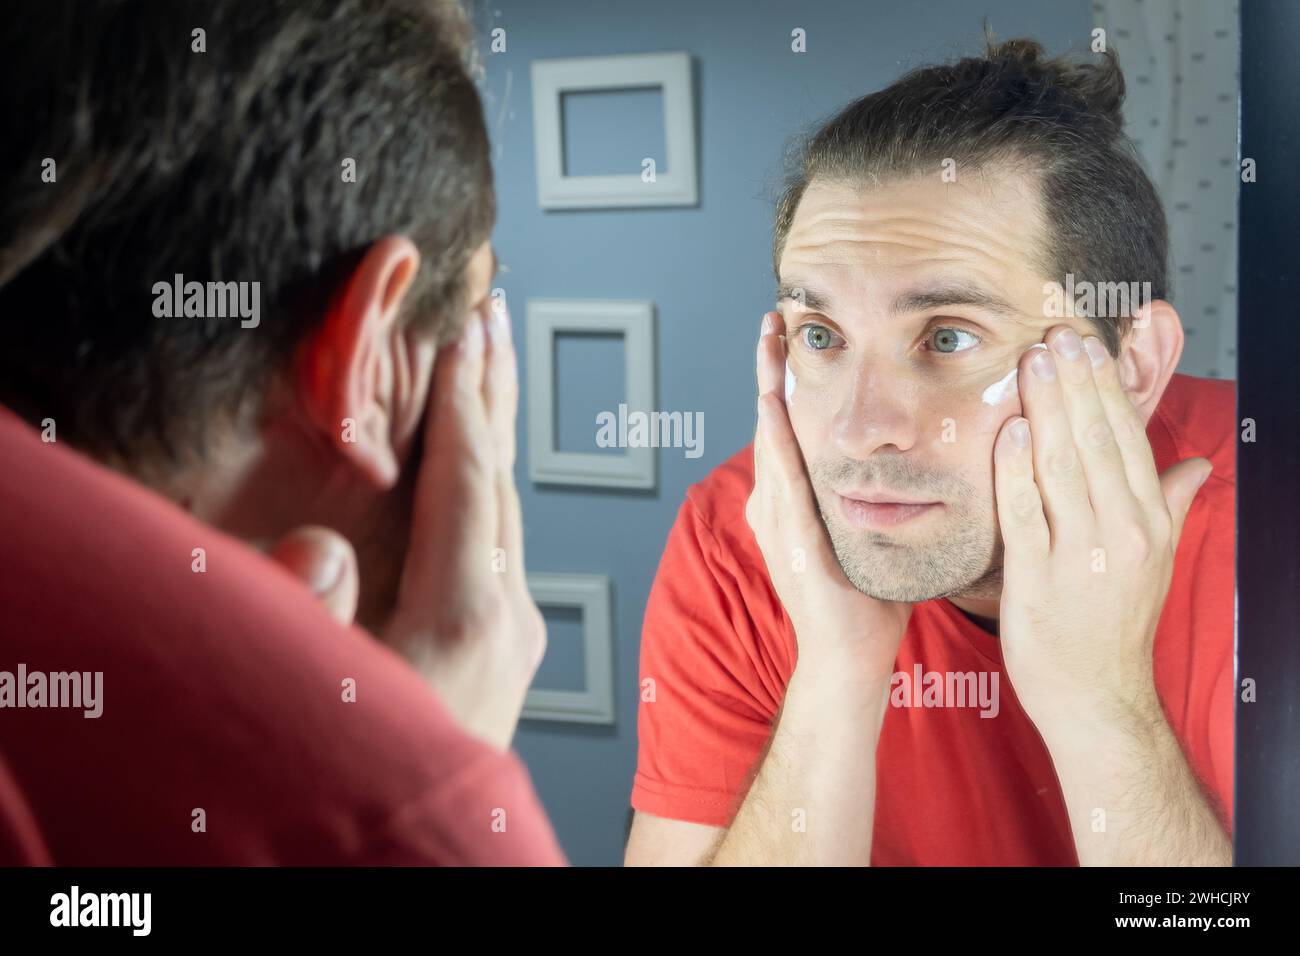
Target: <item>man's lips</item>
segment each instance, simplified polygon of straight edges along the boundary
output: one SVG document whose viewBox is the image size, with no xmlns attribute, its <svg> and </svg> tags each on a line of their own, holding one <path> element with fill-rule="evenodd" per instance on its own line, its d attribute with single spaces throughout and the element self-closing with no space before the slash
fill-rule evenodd
<svg viewBox="0 0 1300 956">
<path fill-rule="evenodd" d="M 891 492 L 871 491 L 852 491 L 848 492 L 836 492 L 842 514 L 849 524 L 859 529 L 879 529 L 892 528 L 942 508 L 942 502 L 909 500 Z"/>
</svg>

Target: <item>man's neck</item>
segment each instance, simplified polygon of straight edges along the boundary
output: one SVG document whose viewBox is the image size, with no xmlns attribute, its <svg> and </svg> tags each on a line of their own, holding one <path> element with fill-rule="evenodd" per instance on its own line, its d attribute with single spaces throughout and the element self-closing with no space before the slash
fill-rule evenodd
<svg viewBox="0 0 1300 956">
<path fill-rule="evenodd" d="M 356 473 L 313 434 L 290 418 L 273 420 L 257 434 L 244 434 L 213 442 L 202 464 L 166 473 L 105 462 L 189 512 L 193 517 L 241 540 L 259 550 L 267 550 L 287 531 L 306 526 L 324 526 L 339 532 L 353 544 L 362 575 L 357 621 L 373 630 L 381 627 L 393 605 L 409 530 L 409 500 L 413 493 L 409 479 L 392 491 L 380 491 L 357 479 Z"/>
<path fill-rule="evenodd" d="M 951 603 L 976 625 L 996 637 L 999 633 L 999 619 L 1000 597 L 978 597 L 956 596 L 949 598 Z"/>
</svg>

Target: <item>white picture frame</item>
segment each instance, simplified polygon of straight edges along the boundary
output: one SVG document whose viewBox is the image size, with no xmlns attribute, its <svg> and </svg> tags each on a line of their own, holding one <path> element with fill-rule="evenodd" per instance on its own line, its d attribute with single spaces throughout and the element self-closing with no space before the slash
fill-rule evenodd
<svg viewBox="0 0 1300 956">
<path fill-rule="evenodd" d="M 625 378 L 624 402 L 630 411 L 653 412 L 655 399 L 654 308 L 650 301 L 631 300 L 529 299 L 526 304 L 527 421 L 529 476 L 536 483 L 652 490 L 656 483 L 655 447 L 627 447 L 619 454 L 563 451 L 557 448 L 556 417 L 555 342 L 561 333 L 616 333 L 623 337 Z M 599 429 L 595 419 L 590 424 L 594 444 Z M 618 408 L 608 410 L 617 416 Z"/>
<path fill-rule="evenodd" d="M 527 584 L 534 601 L 540 607 L 568 607 L 581 609 L 583 627 L 584 689 L 580 691 L 530 688 L 526 695 L 522 716 L 526 719 L 601 724 L 615 723 L 613 668 L 613 628 L 610 578 L 604 575 L 588 574 L 528 572 Z"/>
<path fill-rule="evenodd" d="M 683 52 L 535 60 L 531 65 L 535 153 L 539 204 L 544 209 L 692 206 L 698 203 L 696 159 L 696 124 L 690 54 Z M 565 175 L 564 165 L 563 95 L 570 92 L 634 89 L 657 86 L 662 90 L 666 162 L 657 162 L 654 182 L 643 182 L 641 169 L 624 174 L 594 175 Z"/>
</svg>

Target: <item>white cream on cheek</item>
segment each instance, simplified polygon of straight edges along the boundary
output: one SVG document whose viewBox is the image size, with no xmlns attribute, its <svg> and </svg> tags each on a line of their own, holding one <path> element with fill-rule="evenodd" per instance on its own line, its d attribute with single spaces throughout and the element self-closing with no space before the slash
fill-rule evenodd
<svg viewBox="0 0 1300 956">
<path fill-rule="evenodd" d="M 1014 368 L 1003 377 L 987 387 L 982 394 L 982 402 L 988 405 L 997 405 L 1013 396 L 1018 396 L 1018 387 L 1017 378 L 1018 368 Z M 1030 348 L 1037 349 L 1047 349 L 1047 345 L 1043 343 L 1037 343 Z"/>
<path fill-rule="evenodd" d="M 787 359 L 785 366 L 784 391 L 786 403 L 790 402 L 794 393 L 796 385 L 796 379 Z"/>
<path fill-rule="evenodd" d="M 997 405 L 1007 398 L 1009 394 L 1018 393 L 1017 378 L 1018 370 L 1013 368 L 1006 376 L 986 388 L 982 394 L 983 403 L 989 405 Z"/>
</svg>

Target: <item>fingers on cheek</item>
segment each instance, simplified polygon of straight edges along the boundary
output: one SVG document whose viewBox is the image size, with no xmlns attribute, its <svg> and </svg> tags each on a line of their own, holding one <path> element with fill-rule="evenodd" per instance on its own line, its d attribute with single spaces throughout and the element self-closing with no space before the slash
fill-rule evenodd
<svg viewBox="0 0 1300 956">
<path fill-rule="evenodd" d="M 998 437 L 996 448 L 996 491 L 1003 540 L 1008 545 L 1008 555 L 1016 554 L 1027 557 L 1042 557 L 1048 549 L 1048 537 L 1042 499 L 1034 478 L 1032 447 L 1032 435 L 1028 421 L 1022 417 L 1007 421 Z"/>
<path fill-rule="evenodd" d="M 1041 343 L 1028 349 L 1022 357 L 1017 376 L 1022 407 L 1028 409 L 1034 405 L 1052 397 L 1053 392 L 1059 391 L 1058 370 L 1055 358 L 1046 345 Z"/>
<path fill-rule="evenodd" d="M 489 376 L 494 402 L 501 407 L 508 407 L 517 395 L 518 381 L 516 359 L 511 344 L 507 342 L 500 346 L 494 346 L 495 353 L 491 361 Z"/>
<path fill-rule="evenodd" d="M 1094 336 L 1089 336 L 1084 339 L 1086 363 L 1090 368 L 1092 377 L 1098 390 L 1105 397 L 1108 393 L 1117 396 L 1124 396 L 1124 391 L 1118 375 L 1118 367 L 1102 342 Z"/>
<path fill-rule="evenodd" d="M 774 463 L 770 460 L 775 449 L 773 396 L 769 393 L 765 392 L 758 397 L 757 404 L 757 412 L 760 438 L 763 444 L 765 458 L 764 466 L 769 467 Z"/>
<path fill-rule="evenodd" d="M 789 468 L 789 438 L 781 429 L 780 417 L 783 413 L 781 407 L 781 401 L 774 393 L 768 392 L 759 397 L 760 432 L 764 446 L 764 457 L 763 466 L 769 491 L 773 494 L 787 495 L 791 476 L 787 473 Z"/>
<path fill-rule="evenodd" d="M 469 321 L 461 339 L 457 344 L 458 377 L 462 386 L 468 388 L 478 387 L 481 382 L 485 357 L 486 338 L 483 322 L 476 316 Z"/>
<path fill-rule="evenodd" d="M 1090 367 L 1095 378 L 1099 381 L 1114 374 L 1114 363 L 1105 345 L 1100 338 L 1094 335 L 1087 335 L 1082 338 L 1082 343 L 1086 364 Z"/>
<path fill-rule="evenodd" d="M 1028 419 L 1018 416 L 1009 420 L 1003 426 L 997 438 L 997 459 L 1005 477 L 1021 479 L 1032 478 L 1033 469 L 1032 460 L 1032 436 Z"/>
<path fill-rule="evenodd" d="M 773 391 L 779 386 L 783 370 L 784 361 L 783 348 L 783 340 L 777 334 L 767 334 L 760 338 L 758 348 L 758 364 L 760 372 L 760 389 L 765 392 Z"/>
</svg>

